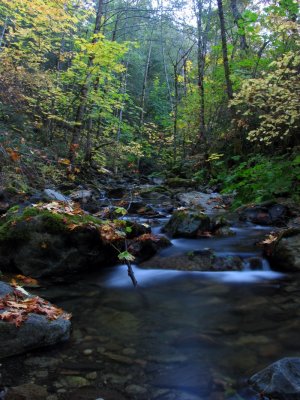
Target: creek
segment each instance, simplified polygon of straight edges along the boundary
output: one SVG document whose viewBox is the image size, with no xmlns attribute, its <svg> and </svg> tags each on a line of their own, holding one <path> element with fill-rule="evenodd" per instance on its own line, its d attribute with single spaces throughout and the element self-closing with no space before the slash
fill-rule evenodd
<svg viewBox="0 0 300 400">
<path fill-rule="evenodd" d="M 260 270 L 251 270 L 245 263 L 243 272 L 191 272 L 134 268 L 139 287 L 134 290 L 124 265 L 108 268 L 80 278 L 76 282 L 64 283 L 31 291 L 55 303 L 73 314 L 73 335 L 68 343 L 3 360 L 1 370 L 4 385 L 15 386 L 30 382 L 46 386 L 51 395 L 49 399 L 120 400 L 124 399 L 193 400 L 251 399 L 256 397 L 248 388 L 246 381 L 251 375 L 281 357 L 299 355 L 298 333 L 300 326 L 300 280 L 290 275 L 284 275 L 271 270 L 266 260 L 263 260 Z M 235 236 L 224 238 L 175 239 L 172 246 L 162 251 L 160 257 L 209 248 L 213 249 L 217 255 L 237 255 L 245 259 L 252 257 L 261 257 L 261 250 L 254 244 L 271 229 L 244 223 L 237 223 L 233 228 Z M 164 220 L 160 220 L 153 228 L 153 233 L 158 233 Z"/>
</svg>

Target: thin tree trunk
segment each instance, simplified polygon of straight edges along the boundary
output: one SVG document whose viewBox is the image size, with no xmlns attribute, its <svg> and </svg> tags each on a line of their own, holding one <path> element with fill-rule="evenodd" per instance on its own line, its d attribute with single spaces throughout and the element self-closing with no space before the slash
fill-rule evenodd
<svg viewBox="0 0 300 400">
<path fill-rule="evenodd" d="M 238 30 L 238 34 L 240 38 L 240 46 L 243 51 L 246 51 L 248 48 L 247 40 L 246 39 L 245 30 L 241 22 L 243 18 L 239 11 L 238 7 L 237 0 L 230 0 L 230 2 L 232 13 L 234 18 L 234 22 Z"/>
<path fill-rule="evenodd" d="M 224 71 L 226 83 L 227 95 L 229 99 L 229 100 L 233 98 L 233 94 L 232 83 L 230 77 L 230 70 L 228 58 L 228 53 L 227 44 L 226 33 L 225 22 L 224 17 L 223 4 L 222 0 L 217 0 L 218 6 L 218 12 L 220 21 L 221 37 L 222 45 L 223 61 Z"/>
<path fill-rule="evenodd" d="M 203 142 L 206 138 L 205 108 L 205 97 L 204 80 L 206 57 L 207 49 L 208 33 L 210 28 L 211 8 L 211 2 L 210 0 L 207 13 L 207 17 L 205 30 L 203 26 L 204 18 L 204 10 L 203 8 L 204 4 L 202 0 L 197 0 L 195 7 L 196 14 L 197 18 L 197 32 L 198 36 L 197 45 L 197 58 L 198 80 L 198 87 L 200 104 L 199 111 L 199 129 L 198 142 Z"/>
<path fill-rule="evenodd" d="M 178 64 L 175 64 L 174 67 L 174 106 L 173 135 L 173 160 L 174 164 L 176 162 L 177 154 L 177 126 L 178 108 L 178 99 L 179 95 L 178 88 L 178 74 L 177 70 Z"/>
<path fill-rule="evenodd" d="M 4 38 L 7 27 L 8 19 L 7 15 L 4 22 L 4 24 L 3 29 L 0 36 L 0 50 L 1 52 L 2 45 Z"/>
<path fill-rule="evenodd" d="M 141 102 L 141 106 L 140 123 L 140 127 L 143 128 L 144 124 L 144 119 L 145 109 L 144 111 L 145 106 L 145 102 L 147 83 L 148 75 L 150 62 L 152 49 L 152 38 L 151 38 L 148 52 L 147 59 L 145 67 L 143 83 L 142 89 Z"/>
</svg>

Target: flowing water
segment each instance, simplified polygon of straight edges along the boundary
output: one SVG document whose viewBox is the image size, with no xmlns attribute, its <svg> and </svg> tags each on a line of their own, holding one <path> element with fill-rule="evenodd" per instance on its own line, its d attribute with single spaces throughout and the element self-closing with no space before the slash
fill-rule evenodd
<svg viewBox="0 0 300 400">
<path fill-rule="evenodd" d="M 36 293 L 57 304 L 73 314 L 73 333 L 70 342 L 52 348 L 39 350 L 26 355 L 4 360 L 2 366 L 3 384 L 10 386 L 31 382 L 48 387 L 51 400 L 59 399 L 114 400 L 130 399 L 187 400 L 206 399 L 210 400 L 254 398 L 254 394 L 247 388 L 246 380 L 255 372 L 281 357 L 299 355 L 300 282 L 298 277 L 280 274 L 270 270 L 268 263 L 264 260 L 261 270 L 253 271 L 246 267 L 242 272 L 192 272 L 153 270 L 144 270 L 134 266 L 139 288 L 134 290 L 127 275 L 125 266 L 119 266 L 86 276 L 74 283 L 36 290 Z M 266 229 L 255 225 L 235 225 L 236 237 L 192 240 L 184 239 L 173 240 L 173 246 L 163 251 L 161 257 L 186 251 L 211 248 L 221 255 L 238 255 L 244 258 L 260 255 L 260 250 L 253 244 L 266 233 Z M 157 226 L 153 232 L 158 233 L 161 226 Z"/>
</svg>

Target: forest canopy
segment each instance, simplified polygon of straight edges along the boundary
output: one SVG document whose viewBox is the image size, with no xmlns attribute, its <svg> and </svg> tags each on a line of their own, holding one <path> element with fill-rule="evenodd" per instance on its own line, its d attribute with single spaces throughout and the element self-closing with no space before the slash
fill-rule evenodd
<svg viewBox="0 0 300 400">
<path fill-rule="evenodd" d="M 245 0 L 191 0 L 187 1 L 109 0 L 0 0 L 0 124 L 2 145 L 13 153 L 28 153 L 30 146 L 41 148 L 66 165 L 71 179 L 84 168 L 109 168 L 116 171 L 130 168 L 135 173 L 162 174 L 165 168 L 183 171 L 187 164 L 191 176 L 199 181 L 224 182 L 224 170 L 232 169 L 231 180 L 243 181 L 242 170 L 269 163 L 284 171 L 286 164 L 298 165 L 300 93 L 299 73 L 300 69 L 299 6 L 296 0 L 268 0 L 253 2 Z"/>
</svg>

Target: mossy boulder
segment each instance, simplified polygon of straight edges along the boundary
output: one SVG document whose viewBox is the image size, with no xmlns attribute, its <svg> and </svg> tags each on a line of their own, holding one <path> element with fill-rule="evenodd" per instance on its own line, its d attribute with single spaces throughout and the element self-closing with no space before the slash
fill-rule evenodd
<svg viewBox="0 0 300 400">
<path fill-rule="evenodd" d="M 196 186 L 197 184 L 194 180 L 190 179 L 186 179 L 178 177 L 173 177 L 175 178 L 168 178 L 166 181 L 166 185 L 171 188 L 178 188 L 182 187 L 187 188 L 192 188 Z"/>
<path fill-rule="evenodd" d="M 17 207 L 8 212 L 0 228 L 0 262 L 2 271 L 19 271 L 24 275 L 37 278 L 53 276 L 62 276 L 74 274 L 75 272 L 103 266 L 118 262 L 119 251 L 124 251 L 124 239 L 109 238 L 113 233 L 113 229 L 108 228 L 108 240 L 100 234 L 101 229 L 110 221 L 104 221 L 86 214 L 74 215 L 66 213 L 57 213 L 35 207 L 29 207 L 21 210 Z M 130 227 L 131 231 L 128 235 L 130 239 L 136 236 L 149 232 L 149 228 L 134 223 L 123 221 L 116 221 L 112 224 L 120 225 L 120 230 Z"/>
<path fill-rule="evenodd" d="M 199 236 L 205 232 L 210 231 L 211 227 L 211 223 L 210 218 L 206 215 L 198 211 L 183 210 L 175 211 L 170 219 L 163 229 L 166 233 L 172 237 L 184 237 L 191 238 Z"/>
</svg>

